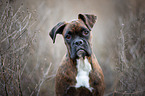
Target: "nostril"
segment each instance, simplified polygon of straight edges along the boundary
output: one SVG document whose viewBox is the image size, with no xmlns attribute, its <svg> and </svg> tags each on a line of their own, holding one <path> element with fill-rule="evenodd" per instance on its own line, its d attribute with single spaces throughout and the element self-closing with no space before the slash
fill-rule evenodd
<svg viewBox="0 0 145 96">
<path fill-rule="evenodd" d="M 77 40 L 72 44 L 74 44 L 78 46 L 83 44 L 83 40 Z"/>
<path fill-rule="evenodd" d="M 79 44 L 82 44 L 82 41 L 80 41 Z"/>
<path fill-rule="evenodd" d="M 79 45 L 79 43 L 77 42 L 74 44 Z"/>
</svg>

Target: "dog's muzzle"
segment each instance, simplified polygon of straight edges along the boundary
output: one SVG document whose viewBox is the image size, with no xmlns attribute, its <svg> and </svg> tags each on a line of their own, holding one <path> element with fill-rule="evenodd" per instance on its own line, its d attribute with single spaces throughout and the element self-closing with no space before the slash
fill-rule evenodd
<svg viewBox="0 0 145 96">
<path fill-rule="evenodd" d="M 76 39 L 76 41 L 75 39 L 73 43 L 72 41 L 71 51 L 70 55 L 71 53 L 71 58 L 74 59 L 83 57 L 88 56 L 92 55 L 91 54 L 91 50 L 90 46 L 88 42 L 82 39 Z"/>
</svg>

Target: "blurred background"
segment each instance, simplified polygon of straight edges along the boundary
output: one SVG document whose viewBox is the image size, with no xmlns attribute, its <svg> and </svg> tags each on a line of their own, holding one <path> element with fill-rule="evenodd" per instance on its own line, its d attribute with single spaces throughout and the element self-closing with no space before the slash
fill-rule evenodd
<svg viewBox="0 0 145 96">
<path fill-rule="evenodd" d="M 62 58 L 66 51 L 66 48 L 63 39 L 61 35 L 57 35 L 55 44 L 53 44 L 51 39 L 48 34 L 53 27 L 58 23 L 64 21 L 69 21 L 78 18 L 78 13 L 89 13 L 97 15 L 97 21 L 94 26 L 92 30 L 93 36 L 92 40 L 93 44 L 93 50 L 95 54 L 104 73 L 106 87 L 104 96 L 144 96 L 145 92 L 145 0 L 0 0 L 0 96 L 55 96 L 54 85 L 55 75 L 60 63 Z"/>
</svg>

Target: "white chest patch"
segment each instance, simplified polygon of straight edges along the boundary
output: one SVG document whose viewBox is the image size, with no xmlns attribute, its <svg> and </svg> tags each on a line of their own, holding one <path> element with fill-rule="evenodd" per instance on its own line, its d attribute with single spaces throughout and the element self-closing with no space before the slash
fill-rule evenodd
<svg viewBox="0 0 145 96">
<path fill-rule="evenodd" d="M 75 86 L 77 88 L 82 87 L 80 86 L 88 88 L 92 93 L 92 89 L 94 88 L 90 87 L 89 82 L 89 73 L 92 69 L 91 64 L 89 63 L 87 58 L 83 59 L 83 58 L 79 59 L 77 61 L 77 70 L 78 70 L 76 78 L 77 82 Z"/>
</svg>

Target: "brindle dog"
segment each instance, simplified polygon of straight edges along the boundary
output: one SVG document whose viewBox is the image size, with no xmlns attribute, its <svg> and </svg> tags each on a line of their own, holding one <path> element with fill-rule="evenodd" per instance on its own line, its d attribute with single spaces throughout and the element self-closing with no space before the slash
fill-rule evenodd
<svg viewBox="0 0 145 96">
<path fill-rule="evenodd" d="M 67 52 L 62 61 L 61 65 L 58 70 L 57 73 L 55 81 L 55 87 L 56 95 L 59 96 L 103 96 L 104 90 L 104 76 L 101 68 L 95 56 L 92 51 L 92 46 L 91 41 L 92 35 L 91 28 L 92 30 L 94 24 L 96 21 L 96 16 L 89 14 L 79 14 L 78 16 L 78 20 L 73 21 L 69 23 L 63 22 L 58 23 L 50 32 L 50 34 L 49 34 L 53 41 L 54 44 L 55 42 L 56 34 L 61 34 L 63 35 L 65 44 L 67 48 Z"/>
</svg>

